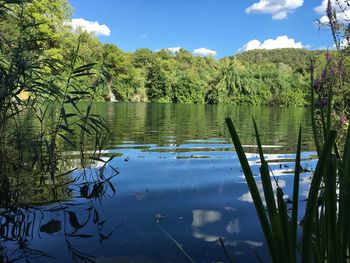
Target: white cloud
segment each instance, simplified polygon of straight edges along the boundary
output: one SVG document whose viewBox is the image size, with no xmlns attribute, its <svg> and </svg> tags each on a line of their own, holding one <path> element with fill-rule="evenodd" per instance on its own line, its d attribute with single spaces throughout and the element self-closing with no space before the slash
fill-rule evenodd
<svg viewBox="0 0 350 263">
<path fill-rule="evenodd" d="M 332 7 L 335 11 L 337 16 L 337 19 L 342 22 L 347 21 L 350 19 L 350 10 L 347 5 L 347 0 L 338 0 L 339 5 L 334 3 L 334 1 L 332 1 Z M 314 8 L 314 11 L 321 16 L 319 19 L 320 22 L 325 24 L 329 23 L 329 20 L 326 14 L 327 4 L 328 6 L 328 0 L 323 0 L 321 4 L 318 6 Z M 340 10 L 343 9 L 344 11 Z"/>
<path fill-rule="evenodd" d="M 172 53 L 174 54 L 179 53 L 179 52 L 181 48 L 182 47 L 170 47 L 166 49 L 168 50 Z"/>
<path fill-rule="evenodd" d="M 239 51 L 247 51 L 256 49 L 260 49 L 261 47 L 261 42 L 258 40 L 255 39 L 250 41 L 241 48 L 240 47 Z"/>
<path fill-rule="evenodd" d="M 349 45 L 349 41 L 347 39 L 343 38 L 341 39 L 340 39 L 339 43 L 339 47 L 340 49 L 347 48 Z M 332 49 L 336 50 L 335 49 L 337 48 L 335 43 L 334 45 L 333 43 Z"/>
<path fill-rule="evenodd" d="M 255 3 L 251 6 L 246 9 L 246 13 L 253 13 L 268 14 L 272 15 L 272 19 L 277 20 L 279 20 L 286 19 L 289 13 L 291 13 L 296 9 L 302 6 L 304 1 L 302 0 L 261 0 L 257 3 Z"/>
<path fill-rule="evenodd" d="M 216 56 L 217 54 L 217 52 L 216 51 L 205 48 L 200 48 L 193 50 L 193 52 L 195 55 L 202 56 Z"/>
<path fill-rule="evenodd" d="M 266 49 L 271 50 L 269 49 L 289 48 L 303 48 L 303 46 L 301 42 L 297 42 L 296 43 L 294 39 L 287 38 L 289 37 L 285 35 L 283 36 L 279 36 L 275 39 L 268 39 L 261 43 L 259 40 L 255 39 L 250 41 L 237 51 L 247 51 L 257 49 Z"/>
<path fill-rule="evenodd" d="M 279 12 L 275 14 L 272 16 L 273 21 L 274 20 L 282 20 L 287 18 L 287 12 Z"/>
<path fill-rule="evenodd" d="M 103 24 L 99 24 L 99 22 L 95 21 L 89 21 L 82 18 L 75 18 L 77 19 L 73 19 L 67 24 L 71 26 L 74 31 L 75 31 L 79 28 L 90 33 L 94 33 L 96 36 L 101 35 L 106 36 L 110 36 L 111 31 L 110 31 L 109 27 Z"/>
<path fill-rule="evenodd" d="M 323 0 L 321 4 L 318 6 L 314 8 L 314 11 L 319 14 L 322 14 L 326 12 L 327 4 L 328 0 Z"/>
<path fill-rule="evenodd" d="M 349 41 L 347 39 L 343 38 L 340 40 L 340 48 L 345 48 L 349 46 Z"/>
<path fill-rule="evenodd" d="M 334 1 L 335 0 L 331 1 L 332 5 L 332 7 L 338 12 L 342 10 L 340 9 L 347 9 L 347 4 L 348 0 L 340 0 Z M 314 11 L 319 14 L 325 14 L 328 4 L 328 0 L 323 0 L 321 4 L 318 6 L 314 8 Z M 336 2 L 340 4 L 338 4 L 334 3 Z"/>
</svg>

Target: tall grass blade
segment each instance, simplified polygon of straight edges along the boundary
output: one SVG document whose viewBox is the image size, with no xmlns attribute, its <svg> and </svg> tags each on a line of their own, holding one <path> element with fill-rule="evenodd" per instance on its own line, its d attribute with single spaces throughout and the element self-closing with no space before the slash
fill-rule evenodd
<svg viewBox="0 0 350 263">
<path fill-rule="evenodd" d="M 195 263 L 195 262 L 190 256 L 184 249 L 182 245 L 173 237 L 159 224 L 157 224 L 157 225 L 164 234 L 177 246 L 182 253 L 182 254 L 190 261 L 188 262 Z"/>
<path fill-rule="evenodd" d="M 271 182 L 269 170 L 268 165 L 264 157 L 260 138 L 255 120 L 253 119 L 254 126 L 256 139 L 260 157 L 261 165 L 260 171 L 262 182 L 264 192 L 265 200 L 267 207 L 268 212 L 270 219 L 274 218 L 276 216 L 277 212 L 273 190 Z"/>
<path fill-rule="evenodd" d="M 232 259 L 227 250 L 223 240 L 220 236 L 219 239 L 222 249 L 223 248 L 225 255 L 227 259 L 230 263 L 234 263 L 233 259 Z"/>
<path fill-rule="evenodd" d="M 327 162 L 327 171 L 324 176 L 325 186 L 325 209 L 327 238 L 326 240 L 327 244 L 328 258 L 330 262 L 337 262 L 336 256 L 337 258 L 336 247 L 338 246 L 336 236 L 336 229 L 337 207 L 337 202 L 336 191 L 337 187 L 336 182 L 336 177 L 337 167 L 335 155 L 331 155 Z"/>
<path fill-rule="evenodd" d="M 315 99 L 314 80 L 314 60 L 310 58 L 310 62 L 311 68 L 310 66 L 311 77 L 310 81 L 311 81 L 310 85 L 311 89 L 311 103 L 310 101 L 311 107 L 311 116 L 313 135 L 314 141 L 316 148 L 318 156 L 320 156 L 321 150 L 321 148 L 318 134 L 317 133 L 317 126 L 315 116 Z"/>
<path fill-rule="evenodd" d="M 319 192 L 320 186 L 326 163 L 327 159 L 330 155 L 335 141 L 336 135 L 336 131 L 331 130 L 329 134 L 321 152 L 312 180 L 309 192 L 308 199 L 304 219 L 304 223 L 302 241 L 302 263 L 307 263 L 311 262 L 312 242 L 313 225 L 314 221 L 314 216 L 316 212 L 317 206 L 317 200 Z"/>
<path fill-rule="evenodd" d="M 302 133 L 301 128 L 301 126 L 299 130 L 298 143 L 296 155 L 295 171 L 294 175 L 293 192 L 292 214 L 291 219 L 291 235 L 292 249 L 295 253 L 296 250 L 297 244 L 297 231 L 298 213 L 298 209 L 299 201 L 298 203 L 299 191 L 299 182 L 300 178 L 301 162 L 301 135 Z M 296 256 L 294 253 L 294 257 L 297 257 Z"/>
<path fill-rule="evenodd" d="M 234 145 L 244 173 L 246 181 L 254 203 L 259 219 L 261 225 L 267 242 L 272 259 L 275 262 L 277 262 L 277 258 L 275 256 L 273 248 L 273 240 L 270 225 L 268 219 L 266 215 L 264 206 L 258 189 L 253 175 L 247 159 L 241 143 L 239 137 L 231 119 L 232 118 L 226 118 L 226 122 Z"/>
<path fill-rule="evenodd" d="M 343 158 L 344 176 L 344 177 L 350 184 L 350 127 L 349 127 L 346 138 L 345 145 L 344 144 Z"/>
<path fill-rule="evenodd" d="M 261 142 L 260 137 L 256 123 L 253 117 L 253 121 L 258 149 L 261 163 L 260 172 L 264 194 L 266 204 L 270 223 L 273 241 L 272 246 L 276 257 L 281 261 L 286 253 L 286 249 L 283 245 L 284 241 L 284 238 L 281 227 L 281 221 L 280 223 L 275 200 L 275 198 L 271 182 L 271 179 L 268 164 L 265 159 L 264 156 Z"/>
<path fill-rule="evenodd" d="M 279 214 L 279 226 L 277 229 L 278 232 L 280 237 L 280 247 L 283 254 L 283 262 L 296 262 L 294 261 L 293 260 L 293 254 L 291 250 L 291 242 L 288 217 L 287 208 L 283 198 L 284 194 L 281 188 L 279 186 L 277 189 L 278 216 Z"/>
<path fill-rule="evenodd" d="M 349 253 L 350 229 L 350 212 L 348 208 L 348 205 L 350 197 L 350 127 L 349 127 L 346 138 L 344 147 L 343 156 L 343 161 L 342 165 L 343 169 L 340 172 L 339 179 L 340 183 L 339 206 L 339 223 L 338 221 L 339 226 L 340 246 L 342 248 L 340 252 L 341 256 L 340 260 L 344 261 L 349 257 Z"/>
</svg>

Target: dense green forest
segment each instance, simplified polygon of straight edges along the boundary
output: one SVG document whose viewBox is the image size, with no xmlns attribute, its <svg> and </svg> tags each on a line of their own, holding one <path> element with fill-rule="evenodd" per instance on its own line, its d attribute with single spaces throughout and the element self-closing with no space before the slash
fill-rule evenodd
<svg viewBox="0 0 350 263">
<path fill-rule="evenodd" d="M 197 103 L 220 104 L 246 104 L 303 105 L 307 104 L 310 83 L 309 68 L 309 58 L 313 57 L 317 61 L 316 65 L 321 69 L 325 65 L 324 51 L 312 51 L 301 49 L 257 50 L 241 53 L 218 60 L 211 57 L 199 57 L 184 49 L 174 54 L 166 49 L 154 51 L 144 48 L 139 49 L 132 53 L 125 52 L 113 44 L 103 44 L 92 34 L 83 31 L 73 32 L 68 22 L 72 14 L 72 7 L 64 0 L 35 0 L 20 7 L 12 8 L 13 16 L 8 15 L 0 23 L 0 35 L 1 41 L 31 44 L 34 51 L 28 55 L 28 61 L 59 61 L 53 65 L 45 65 L 46 78 L 56 86 L 60 86 L 60 76 L 65 76 L 73 60 L 76 66 L 94 63 L 93 71 L 102 73 L 106 80 L 94 98 L 100 100 L 107 100 L 113 95 L 118 101 L 150 102 Z M 0 62 L 4 63 L 10 61 L 16 50 L 8 50 L 9 45 L 1 45 Z M 81 77 L 80 82 L 81 88 L 91 86 L 95 81 L 95 75 Z M 37 25 L 23 28 L 23 21 L 28 25 Z"/>
</svg>

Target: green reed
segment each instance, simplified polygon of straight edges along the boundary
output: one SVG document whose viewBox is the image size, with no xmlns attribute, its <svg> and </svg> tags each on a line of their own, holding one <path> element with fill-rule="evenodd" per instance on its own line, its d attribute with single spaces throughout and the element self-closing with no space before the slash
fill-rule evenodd
<svg viewBox="0 0 350 263">
<path fill-rule="evenodd" d="M 96 160 L 105 163 L 99 156 L 103 145 L 109 138 L 110 133 L 106 120 L 99 115 L 94 113 L 92 107 L 99 89 L 105 85 L 106 74 L 103 61 L 100 66 L 95 63 L 83 64 L 79 56 L 80 52 L 80 40 L 71 51 L 71 60 L 59 60 L 46 54 L 46 48 L 43 40 L 38 32 L 38 24 L 32 24 L 25 19 L 24 12 L 29 1 L 25 0 L 0 0 L 0 19 L 12 24 L 15 33 L 0 35 L 0 186 L 0 206 L 17 205 L 33 202 L 60 200 L 70 198 L 72 194 L 69 188 L 70 184 L 77 184 L 81 178 L 85 190 L 88 185 L 92 188 L 96 185 L 110 185 L 109 178 L 105 178 L 102 172 L 89 173 L 90 178 L 86 178 L 85 168 L 91 166 Z M 68 161 L 63 152 L 68 148 L 80 152 L 80 161 L 74 164 L 72 168 L 65 168 Z M 82 168 L 82 172 L 78 179 L 69 175 L 78 168 Z M 40 188 L 43 197 L 38 198 L 33 195 Z M 87 79 L 91 79 L 89 86 L 85 86 L 81 83 Z M 81 107 L 81 101 L 89 102 L 86 108 Z M 87 140 L 92 146 L 87 156 Z M 22 93 L 30 94 L 23 100 Z M 89 185 L 87 181 L 94 181 Z"/>
<path fill-rule="evenodd" d="M 260 174 L 266 206 L 264 205 L 238 135 L 231 118 L 226 119 L 227 124 L 251 194 L 269 250 L 272 262 L 301 262 L 305 263 L 314 262 L 350 262 L 350 214 L 348 210 L 348 200 L 350 200 L 350 128 L 345 135 L 345 139 L 340 140 L 343 144 L 342 148 L 336 141 L 338 134 L 333 128 L 334 104 L 332 97 L 333 82 L 327 85 L 328 99 L 327 104 L 315 109 L 316 100 L 313 85 L 311 89 L 311 113 L 313 133 L 318 156 L 318 161 L 313 174 L 303 217 L 298 227 L 299 182 L 301 169 L 300 161 L 301 149 L 301 128 L 300 128 L 296 154 L 293 190 L 293 198 L 290 214 L 283 197 L 283 190 L 278 185 L 275 194 L 271 184 L 270 168 L 264 157 L 258 129 L 253 119 L 255 134 L 261 163 Z M 311 70 L 311 80 L 313 84 L 313 70 Z M 299 241 L 298 233 L 302 233 Z"/>
<path fill-rule="evenodd" d="M 265 159 L 257 126 L 253 118 L 256 139 L 261 163 L 260 176 L 263 188 L 263 198 L 259 193 L 257 185 L 238 135 L 231 118 L 225 119 L 245 176 L 259 219 L 267 244 L 272 262 L 287 262 L 292 263 L 297 262 L 308 263 L 313 262 L 317 263 L 332 262 L 337 263 L 350 262 L 350 214 L 347 201 L 350 200 L 350 127 L 345 135 L 334 130 L 334 104 L 332 92 L 334 82 L 324 84 L 327 94 L 327 103 L 321 107 L 315 108 L 316 98 L 320 98 L 319 93 L 316 97 L 313 84 L 311 87 L 311 113 L 313 134 L 318 156 L 318 161 L 313 173 L 303 217 L 298 225 L 299 183 L 301 168 L 300 162 L 302 133 L 300 127 L 296 153 L 293 189 L 293 198 L 290 210 L 283 198 L 283 191 L 276 182 L 277 187 L 276 192 L 273 191 L 269 166 Z M 312 84 L 314 73 L 311 69 L 311 78 Z M 344 139 L 336 141 L 337 137 L 346 137 Z M 342 148 L 338 141 L 343 142 Z M 262 203 L 264 197 L 266 205 Z"/>
<path fill-rule="evenodd" d="M 226 119 L 227 124 L 249 188 L 264 234 L 270 254 L 272 262 L 286 262 L 319 263 L 330 262 L 339 263 L 350 262 L 350 213 L 349 209 L 350 191 L 350 127 L 346 128 L 349 111 L 349 102 L 346 96 L 349 86 L 345 68 L 348 56 L 349 45 L 342 47 L 342 38 L 348 35 L 349 25 L 337 19 L 337 13 L 333 5 L 340 7 L 344 13 L 347 9 L 341 7 L 339 1 L 329 1 L 326 12 L 337 51 L 334 57 L 329 53 L 325 54 L 326 64 L 318 78 L 314 70 L 314 61 L 310 58 L 310 89 L 310 108 L 314 141 L 318 157 L 318 161 L 313 173 L 303 217 L 298 226 L 299 183 L 301 168 L 300 164 L 301 144 L 301 127 L 299 133 L 294 176 L 292 208 L 290 214 L 283 197 L 283 190 L 278 186 L 275 194 L 271 185 L 270 170 L 263 153 L 258 129 L 254 121 L 255 135 L 259 151 L 261 165 L 260 173 L 266 205 L 264 205 L 238 135 L 231 119 Z"/>
<path fill-rule="evenodd" d="M 340 159 L 334 152 L 336 135 L 336 131 L 330 130 L 321 151 L 315 170 L 313 174 L 301 228 L 302 235 L 300 244 L 298 238 L 298 199 L 300 171 L 301 135 L 301 128 L 299 134 L 294 176 L 292 211 L 290 215 L 283 197 L 283 190 L 277 185 L 276 193 L 273 192 L 268 164 L 265 160 L 257 127 L 254 121 L 255 133 L 261 162 L 260 173 L 266 206 L 264 205 L 238 135 L 231 119 L 229 117 L 226 121 L 252 197 L 269 250 L 272 262 L 345 262 L 350 262 L 349 256 L 350 240 L 350 214 L 348 208 L 348 201 L 350 197 L 350 129 L 347 134 L 342 157 Z"/>
</svg>

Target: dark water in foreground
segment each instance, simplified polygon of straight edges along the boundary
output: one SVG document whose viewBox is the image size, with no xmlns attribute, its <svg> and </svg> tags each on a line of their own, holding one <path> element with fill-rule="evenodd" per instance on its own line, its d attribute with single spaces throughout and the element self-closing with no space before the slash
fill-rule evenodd
<svg viewBox="0 0 350 263">
<path fill-rule="evenodd" d="M 253 132 L 251 116 L 256 118 L 270 165 L 287 198 L 291 195 L 293 164 L 299 124 L 303 126 L 303 167 L 311 169 L 315 164 L 308 109 L 296 108 L 243 107 L 225 106 L 154 104 L 100 103 L 94 109 L 107 118 L 113 130 L 113 136 L 104 150 L 105 161 L 112 154 L 119 154 L 108 164 L 120 172 L 111 181 L 116 193 L 110 188 L 104 197 L 96 200 L 79 198 L 46 207 L 7 211 L 7 217 L 1 221 L 22 219 L 23 224 L 11 235 L 5 235 L 0 228 L 0 235 L 14 238 L 1 238 L 2 254 L 7 256 L 3 261 L 31 262 L 192 262 L 228 262 L 218 240 L 221 236 L 235 262 L 258 262 L 255 252 L 267 261 L 268 257 L 261 229 L 237 158 L 224 123 L 225 117 L 232 117 L 247 151 L 254 173 L 258 173 L 259 164 Z M 301 178 L 301 200 L 306 197 L 310 173 L 305 172 Z M 105 170 L 106 175 L 114 173 L 110 167 Z M 72 176 L 76 176 L 81 172 L 76 170 Z"/>
</svg>

